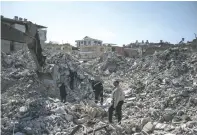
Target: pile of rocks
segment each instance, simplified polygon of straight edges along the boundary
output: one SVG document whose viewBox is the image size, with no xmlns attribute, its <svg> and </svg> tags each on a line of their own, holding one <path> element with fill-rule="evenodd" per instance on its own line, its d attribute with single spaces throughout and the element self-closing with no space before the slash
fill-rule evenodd
<svg viewBox="0 0 197 135">
<path fill-rule="evenodd" d="M 90 98 L 92 99 L 93 94 L 91 86 L 88 79 L 89 75 L 84 72 L 78 64 L 76 60 L 72 59 L 72 57 L 67 54 L 58 53 L 54 55 L 48 56 L 47 63 L 49 66 L 55 65 L 58 70 L 56 76 L 60 77 L 53 80 L 56 84 L 59 82 L 65 82 L 67 87 L 68 95 L 68 101 L 74 103 L 72 104 L 63 104 L 56 98 L 59 97 L 59 91 L 57 85 L 54 85 L 54 87 L 48 87 L 43 80 L 41 81 L 35 71 L 35 65 L 33 61 L 29 52 L 19 51 L 11 55 L 7 55 L 2 53 L 1 57 L 2 67 L 1 77 L 2 83 L 2 103 L 1 101 L 2 113 L 1 119 L 2 121 L 2 125 L 1 129 L 2 133 L 6 135 L 14 133 L 19 132 L 26 134 L 54 134 L 60 131 L 71 132 L 74 125 L 73 123 L 72 114 L 74 114 L 70 108 L 81 100 L 83 99 Z M 73 82 L 74 86 L 72 90 L 70 89 L 70 85 L 66 82 L 69 77 L 70 72 L 76 72 Z M 46 65 L 44 71 L 50 72 Z M 84 114 L 78 114 L 76 119 Z M 69 131 L 68 128 L 72 128 Z"/>
<path fill-rule="evenodd" d="M 26 101 L 22 94 L 22 99 L 9 100 L 11 101 L 6 103 L 4 102 L 2 105 L 2 128 L 1 126 L 2 133 L 6 135 L 14 133 L 31 134 L 56 134 L 58 133 L 69 134 L 72 132 L 76 125 L 87 125 L 87 128 L 90 123 L 97 123 L 101 120 L 97 121 L 106 113 L 103 109 L 96 106 L 96 105 L 91 107 L 91 105 L 82 103 L 78 104 L 72 104 L 68 103 L 64 104 L 57 99 L 49 98 L 44 98 L 42 97 L 35 99 L 29 97 Z M 83 131 L 81 128 L 78 132 L 79 133 Z M 10 113 L 6 114 L 7 111 L 10 111 Z M 94 119 L 97 118 L 97 120 Z M 88 128 L 86 129 L 92 129 Z M 35 98 L 35 93 L 34 96 Z"/>
<path fill-rule="evenodd" d="M 35 77 L 35 71 L 34 73 L 35 66 L 31 57 L 30 54 L 23 51 L 20 51 L 11 55 L 6 55 L 5 53 L 1 52 L 1 64 L 2 62 L 1 69 L 1 81 L 2 81 L 1 85 L 1 89 L 2 93 L 7 89 L 13 85 L 17 83 L 17 81 L 22 80 L 28 78 L 33 78 L 34 75 Z"/>
<path fill-rule="evenodd" d="M 158 52 L 151 56 L 147 56 L 143 58 L 131 59 L 116 55 L 115 53 L 108 53 L 93 61 L 81 64 L 72 56 L 61 52 L 51 53 L 46 51 L 47 59 L 46 61 L 47 65 L 43 71 L 47 73 L 49 72 L 53 74 L 54 87 L 49 87 L 43 82 L 39 80 L 37 75 L 34 71 L 34 64 L 29 53 L 20 51 L 9 56 L 2 53 L 1 59 L 2 65 L 2 82 L 3 86 L 2 97 L 2 125 L 1 130 L 4 135 L 15 133 L 20 134 L 54 134 L 58 133 L 69 134 L 79 125 L 83 126 L 76 133 L 76 135 L 84 133 L 91 133 L 100 128 L 101 130 L 97 131 L 96 134 L 109 134 L 118 135 L 125 134 L 146 135 L 150 134 L 159 135 L 168 135 L 185 134 L 190 135 L 197 134 L 197 110 L 196 106 L 197 102 L 197 52 L 188 52 L 188 50 L 176 48 L 162 52 Z M 106 110 L 110 101 L 110 97 L 112 89 L 112 84 L 115 79 L 122 79 L 121 87 L 126 93 L 125 103 L 123 106 L 123 119 L 121 125 L 113 124 L 107 124 L 108 122 Z M 92 77 L 92 74 L 99 74 L 104 82 L 105 98 L 105 102 L 104 106 L 100 107 L 91 101 L 94 97 L 89 79 Z M 66 85 L 68 93 L 68 99 L 69 103 L 63 104 L 56 98 L 59 93 L 57 84 L 63 81 Z M 73 85 L 69 84 L 73 78 Z"/>
<path fill-rule="evenodd" d="M 72 102 L 76 101 L 80 101 L 83 99 L 92 99 L 93 97 L 91 84 L 89 81 L 89 80 L 91 77 L 91 75 L 86 72 L 80 65 L 80 62 L 71 56 L 71 55 L 60 52 L 53 55 L 51 55 L 47 56 L 47 58 L 46 62 L 48 66 L 45 67 L 44 72 L 48 73 L 49 71 L 53 76 L 53 80 L 57 81 L 55 83 L 57 84 L 63 82 L 66 84 L 67 88 L 67 92 L 69 93 L 68 100 L 68 101 Z"/>
<path fill-rule="evenodd" d="M 128 134 L 139 132 L 142 134 L 148 133 L 161 134 L 169 133 L 176 134 L 197 134 L 197 128 L 196 123 L 197 119 L 196 115 L 197 109 L 195 105 L 197 100 L 197 52 L 190 52 L 186 49 L 174 48 L 162 52 L 158 52 L 151 56 L 147 56 L 143 58 L 126 60 L 120 60 L 123 62 L 127 62 L 126 64 L 122 63 L 125 67 L 123 68 L 126 70 L 117 70 L 116 72 L 110 73 L 107 77 L 103 75 L 103 79 L 105 83 L 106 92 L 109 93 L 113 80 L 119 78 L 124 81 L 120 84 L 125 91 L 126 95 L 126 102 L 124 106 L 124 117 L 123 123 L 121 127 L 121 132 L 125 131 L 124 132 Z M 151 130 L 152 131 L 147 131 L 146 123 Z M 191 123 L 193 123 L 191 127 L 185 126 Z M 93 61 L 98 65 L 100 62 L 98 59 L 97 62 Z M 146 121 L 142 125 L 141 121 Z M 118 61 L 119 59 L 115 59 Z"/>
<path fill-rule="evenodd" d="M 127 67 L 129 67 L 133 64 L 133 60 L 132 59 L 128 59 L 123 56 L 119 55 L 118 55 L 114 52 L 109 52 L 102 55 L 102 56 L 94 60 L 84 64 L 83 66 L 88 66 L 89 70 L 93 72 L 94 73 L 101 75 L 108 75 L 112 73 L 115 73 L 121 71 L 126 72 Z"/>
</svg>

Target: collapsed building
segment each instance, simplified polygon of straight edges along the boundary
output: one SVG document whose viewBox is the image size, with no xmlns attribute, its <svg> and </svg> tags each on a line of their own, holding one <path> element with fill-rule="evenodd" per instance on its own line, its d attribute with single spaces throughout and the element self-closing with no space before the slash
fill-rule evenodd
<svg viewBox="0 0 197 135">
<path fill-rule="evenodd" d="M 28 22 L 29 21 L 25 18 L 23 18 L 16 16 L 13 19 L 4 17 L 5 16 L 1 16 L 1 50 L 6 53 L 16 52 L 17 51 L 22 49 L 27 50 L 28 50 L 26 43 L 24 40 L 24 34 L 22 34 L 23 31 L 24 33 L 27 29 L 24 23 Z M 47 32 L 47 28 L 46 26 L 38 25 L 36 23 L 36 25 L 38 28 L 38 32 L 41 46 L 44 47 L 44 42 L 48 39 L 46 38 Z M 20 31 L 21 33 L 17 32 Z"/>
<path fill-rule="evenodd" d="M 163 52 L 157 52 L 152 55 L 134 59 L 124 57 L 113 52 L 105 53 L 100 57 L 86 63 L 81 63 L 74 57 L 68 54 L 46 50 L 44 52 L 47 57 L 46 62 L 49 65 L 45 67 L 44 72 L 51 72 L 56 81 L 44 79 L 44 81 L 40 80 L 34 69 L 35 65 L 28 51 L 21 51 L 8 55 L 2 52 L 1 55 L 2 70 L 1 74 L 2 86 L 2 100 L 1 104 L 2 108 L 1 130 L 4 135 L 14 134 L 18 135 L 33 134 L 63 134 L 67 135 L 78 134 L 110 134 L 117 135 L 126 134 L 145 135 L 149 134 L 162 135 L 172 135 L 183 134 L 192 135 L 197 134 L 197 119 L 196 114 L 197 110 L 196 106 L 197 102 L 197 53 L 190 49 L 178 47 L 169 49 Z M 113 88 L 112 83 L 117 78 L 122 80 L 121 86 L 127 96 L 123 108 L 123 119 L 121 125 L 113 124 L 108 124 L 107 113 L 107 109 L 110 103 L 110 96 Z M 104 83 L 104 106 L 99 106 L 93 102 L 94 96 L 89 79 L 95 75 L 100 75 Z M 58 82 L 65 82 L 68 93 L 68 102 L 64 104 L 59 101 Z"/>
<path fill-rule="evenodd" d="M 1 106 L 2 110 L 1 121 L 2 125 L 1 128 L 2 134 L 8 135 L 13 134 L 17 135 L 40 134 L 63 134 L 67 135 L 82 134 L 111 134 L 115 135 L 128 134 L 142 135 L 155 134 L 173 135 L 178 134 L 186 134 L 190 135 L 197 134 L 197 119 L 196 114 L 197 94 L 197 56 L 196 51 L 191 45 L 188 49 L 184 46 L 176 46 L 168 48 L 163 52 L 152 50 L 151 54 L 143 55 L 137 58 L 127 58 L 116 53 L 125 54 L 122 47 L 110 48 L 115 51 L 104 53 L 98 58 L 84 63 L 80 63 L 76 56 L 65 53 L 48 49 L 43 50 L 44 56 L 44 60 L 41 73 L 38 73 L 35 61 L 32 56 L 31 47 L 28 47 L 30 51 L 24 50 L 8 53 L 1 53 L 2 73 L 1 71 L 2 99 Z M 122 88 L 127 96 L 123 108 L 123 119 L 121 125 L 114 124 L 109 124 L 107 118 L 107 110 L 110 104 L 110 97 L 113 88 L 112 84 L 115 79 L 120 79 Z M 104 106 L 93 103 L 94 95 L 90 80 L 95 75 L 100 76 L 104 84 Z M 60 102 L 59 97 L 59 84 L 63 82 L 66 84 L 66 89 L 68 94 L 67 103 Z M 27 40 L 33 47 L 36 54 L 42 54 L 40 43 L 36 44 L 31 40 Z M 28 23 L 20 20 L 19 23 L 24 24 L 28 27 Z M 24 35 L 20 32 L 18 35 L 23 39 Z M 5 28 L 12 26 L 6 23 Z M 10 34 L 7 34 L 4 38 L 8 38 Z M 25 34 L 31 34 L 29 30 Z M 145 53 L 142 49 L 140 54 Z M 35 32 L 36 29 L 30 29 Z M 99 41 L 98 45 L 103 43 Z M 110 49 L 107 46 L 106 50 Z M 85 39 L 89 39 L 87 36 Z"/>
</svg>

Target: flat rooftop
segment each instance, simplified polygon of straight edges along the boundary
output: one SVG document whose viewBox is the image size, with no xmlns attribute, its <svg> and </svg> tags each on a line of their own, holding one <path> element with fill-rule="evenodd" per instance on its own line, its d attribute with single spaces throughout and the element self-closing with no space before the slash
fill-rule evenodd
<svg viewBox="0 0 197 135">
<path fill-rule="evenodd" d="M 23 25 L 27 23 L 28 22 L 30 21 L 25 22 L 27 21 L 25 21 L 17 20 L 8 18 L 1 16 L 1 22 L 3 22 L 13 24 L 19 24 Z M 46 28 L 48 27 L 36 24 L 37 27 L 40 28 Z"/>
</svg>

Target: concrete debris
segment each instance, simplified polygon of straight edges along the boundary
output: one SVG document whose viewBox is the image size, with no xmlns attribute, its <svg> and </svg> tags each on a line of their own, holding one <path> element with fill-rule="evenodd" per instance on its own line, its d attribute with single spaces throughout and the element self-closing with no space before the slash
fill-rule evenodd
<svg viewBox="0 0 197 135">
<path fill-rule="evenodd" d="M 83 99 L 92 99 L 93 97 L 91 85 L 89 81 L 89 78 L 91 78 L 91 75 L 90 75 L 83 70 L 83 68 L 81 68 L 79 61 L 78 61 L 71 56 L 67 54 L 60 53 L 56 53 L 53 55 L 49 55 L 46 61 L 46 63 L 50 66 L 46 67 L 45 66 L 44 72 L 50 72 L 54 75 L 56 75 L 52 77 L 57 81 L 55 83 L 57 84 L 61 82 L 63 82 L 67 84 L 67 91 L 69 94 L 68 101 L 72 101 L 70 102 L 76 101 L 80 101 Z M 52 69 L 54 70 L 51 71 L 51 68 Z"/>
<path fill-rule="evenodd" d="M 13 135 L 25 135 L 25 134 L 18 132 Z"/>
<path fill-rule="evenodd" d="M 143 131 L 148 133 L 152 133 L 154 129 L 154 125 L 150 122 L 149 122 L 146 124 L 145 125 L 142 130 Z"/>
<path fill-rule="evenodd" d="M 152 120 L 149 118 L 144 118 L 142 119 L 141 120 L 141 127 L 143 127 L 150 121 Z"/>
<path fill-rule="evenodd" d="M 45 50 L 47 56 L 46 65 L 43 70 L 43 72 L 52 74 L 53 80 L 44 79 L 40 80 L 38 75 L 35 71 L 35 65 L 29 53 L 24 51 L 19 51 L 13 54 L 9 55 L 1 53 L 2 70 L 1 75 L 2 98 L 1 103 L 2 112 L 1 121 L 2 125 L 1 128 L 2 134 L 7 135 L 14 134 L 18 135 L 29 134 L 63 134 L 67 135 L 71 134 L 80 135 L 83 133 L 108 134 L 117 135 L 126 134 L 145 135 L 154 134 L 173 135 L 177 134 L 190 135 L 197 134 L 197 118 L 196 114 L 197 110 L 196 106 L 197 100 L 197 87 L 196 83 L 197 77 L 197 53 L 189 50 L 176 48 L 170 49 L 163 52 L 158 52 L 153 55 L 135 59 L 122 57 L 114 53 L 106 53 L 101 57 L 85 63 L 81 63 L 71 55 L 60 52 L 52 52 Z M 125 91 L 126 99 L 123 105 L 123 118 L 120 126 L 115 120 L 113 124 L 108 124 L 107 111 L 111 101 L 110 96 L 113 88 L 112 84 L 115 79 L 121 79 L 121 88 Z M 93 77 L 98 78 L 104 82 L 104 105 L 94 104 L 94 94 L 89 80 Z M 61 103 L 59 99 L 59 90 L 58 86 L 61 82 L 65 83 L 68 94 L 67 103 Z"/>
</svg>

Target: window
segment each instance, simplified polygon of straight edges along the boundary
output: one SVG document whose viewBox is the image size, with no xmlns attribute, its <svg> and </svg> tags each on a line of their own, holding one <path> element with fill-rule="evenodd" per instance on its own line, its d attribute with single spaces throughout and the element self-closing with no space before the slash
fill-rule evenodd
<svg viewBox="0 0 197 135">
<path fill-rule="evenodd" d="M 83 44 L 83 41 L 81 41 L 81 44 Z"/>
<path fill-rule="evenodd" d="M 86 45 L 86 41 L 84 41 L 84 45 Z"/>
<path fill-rule="evenodd" d="M 88 45 L 91 45 L 91 41 L 88 41 Z"/>
</svg>

